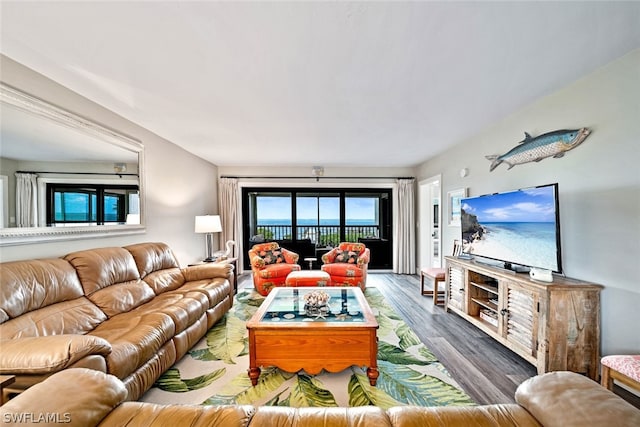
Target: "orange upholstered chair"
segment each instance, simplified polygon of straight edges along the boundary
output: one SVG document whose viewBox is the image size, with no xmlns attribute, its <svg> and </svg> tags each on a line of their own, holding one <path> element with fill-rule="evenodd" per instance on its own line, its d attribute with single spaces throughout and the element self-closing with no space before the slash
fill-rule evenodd
<svg viewBox="0 0 640 427">
<path fill-rule="evenodd" d="M 367 271 L 368 265 L 370 258 L 370 250 L 362 243 L 355 243 L 343 242 L 337 247 L 322 256 L 323 263 L 321 270 L 326 272 L 330 275 L 332 286 L 358 286 L 364 291 L 366 285 Z"/>
<path fill-rule="evenodd" d="M 285 286 L 286 276 L 293 271 L 300 271 L 301 267 L 297 263 L 299 256 L 298 254 L 280 247 L 278 243 L 274 242 L 255 244 L 248 252 L 252 271 L 254 286 L 257 292 L 264 296 L 268 295 L 273 287 L 281 286 Z"/>
</svg>

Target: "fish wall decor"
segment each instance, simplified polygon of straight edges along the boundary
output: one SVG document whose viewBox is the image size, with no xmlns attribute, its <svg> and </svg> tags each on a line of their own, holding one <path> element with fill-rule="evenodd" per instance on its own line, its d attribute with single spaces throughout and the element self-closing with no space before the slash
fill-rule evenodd
<svg viewBox="0 0 640 427">
<path fill-rule="evenodd" d="M 507 164 L 509 169 L 516 165 L 531 162 L 538 162 L 548 157 L 560 158 L 568 151 L 580 145 L 591 133 L 590 129 L 584 128 L 572 130 L 559 130 L 543 134 L 534 138 L 525 131 L 525 139 L 519 142 L 519 144 L 506 153 L 501 155 L 489 155 L 485 157 L 492 162 L 490 166 L 490 171 L 493 171 L 496 167 L 502 163 Z"/>
</svg>

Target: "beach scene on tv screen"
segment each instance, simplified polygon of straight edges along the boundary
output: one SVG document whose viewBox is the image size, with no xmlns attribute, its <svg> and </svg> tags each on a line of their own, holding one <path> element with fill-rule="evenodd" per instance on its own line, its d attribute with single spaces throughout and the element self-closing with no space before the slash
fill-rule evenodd
<svg viewBox="0 0 640 427">
<path fill-rule="evenodd" d="M 515 264 L 558 271 L 556 237 L 557 230 L 556 221 L 556 205 L 553 185 L 466 199 L 462 199 L 461 212 L 461 219 L 463 246 L 463 252 L 474 255 L 509 262 Z"/>
</svg>

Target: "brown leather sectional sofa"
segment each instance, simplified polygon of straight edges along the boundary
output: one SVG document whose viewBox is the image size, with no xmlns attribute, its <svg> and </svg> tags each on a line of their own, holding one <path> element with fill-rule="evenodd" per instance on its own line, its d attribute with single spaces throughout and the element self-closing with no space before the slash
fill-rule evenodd
<svg viewBox="0 0 640 427">
<path fill-rule="evenodd" d="M 158 377 L 178 360 L 231 308 L 233 300 L 232 272 L 230 265 L 210 264 L 181 268 L 170 248 L 165 243 L 142 243 L 129 246 L 92 249 L 71 253 L 61 258 L 18 261 L 0 264 L 0 375 L 16 375 L 16 381 L 4 394 L 23 390 L 57 372 L 78 367 L 112 374 L 121 380 L 127 391 L 127 399 L 136 400 L 155 383 Z"/>
<path fill-rule="evenodd" d="M 206 426 L 237 427 L 251 426 L 308 427 L 386 427 L 390 426 L 403 427 L 465 426 L 484 427 L 512 426 L 527 427 L 628 427 L 640 425 L 640 411 L 591 379 L 572 372 L 553 372 L 531 378 L 520 385 L 516 392 L 516 404 L 503 404 L 461 407 L 421 407 L 409 406 L 395 407 L 385 410 L 377 407 L 321 408 L 258 407 L 247 405 L 210 406 L 198 405 L 161 405 L 139 402 L 124 402 L 128 390 L 117 378 L 100 372 L 86 369 L 69 369 L 54 375 L 11 400 L 0 408 L 0 421 L 8 425 L 61 425 L 90 427 L 151 426 L 193 427 Z"/>
</svg>

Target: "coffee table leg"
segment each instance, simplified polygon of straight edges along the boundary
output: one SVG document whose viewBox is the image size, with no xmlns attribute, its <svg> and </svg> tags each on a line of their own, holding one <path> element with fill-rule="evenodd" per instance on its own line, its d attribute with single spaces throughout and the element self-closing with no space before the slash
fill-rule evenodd
<svg viewBox="0 0 640 427">
<path fill-rule="evenodd" d="M 379 371 L 378 371 L 377 367 L 368 367 L 367 370 L 367 375 L 369 379 L 371 387 L 372 386 L 376 386 L 377 379 L 379 375 Z"/>
<path fill-rule="evenodd" d="M 258 367 L 250 367 L 250 369 L 248 369 L 248 374 L 251 380 L 252 385 L 256 387 L 261 371 L 262 370 Z"/>
</svg>

